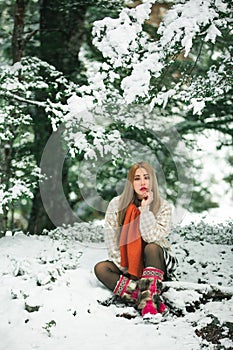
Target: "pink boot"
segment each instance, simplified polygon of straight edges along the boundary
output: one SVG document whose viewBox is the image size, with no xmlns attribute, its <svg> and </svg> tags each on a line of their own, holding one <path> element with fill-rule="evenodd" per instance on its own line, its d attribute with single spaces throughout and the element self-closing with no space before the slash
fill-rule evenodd
<svg viewBox="0 0 233 350">
<path fill-rule="evenodd" d="M 137 306 L 140 311 L 142 316 L 149 315 L 147 314 L 155 315 L 158 313 L 163 313 L 167 310 L 166 306 L 162 301 L 160 295 L 161 291 L 164 272 L 159 269 L 152 267 L 148 267 L 143 270 L 142 276 L 139 282 L 139 288 L 140 292 L 139 293 L 137 302 Z"/>
<path fill-rule="evenodd" d="M 139 291 L 137 283 L 137 281 L 129 279 L 129 278 L 123 275 L 121 275 L 113 291 L 114 294 L 119 296 L 126 302 L 135 304 L 137 300 Z"/>
</svg>

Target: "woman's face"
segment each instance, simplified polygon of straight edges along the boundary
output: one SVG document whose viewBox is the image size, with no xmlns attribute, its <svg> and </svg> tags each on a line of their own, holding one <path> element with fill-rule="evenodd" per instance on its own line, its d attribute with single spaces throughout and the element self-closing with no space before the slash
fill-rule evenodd
<svg viewBox="0 0 233 350">
<path fill-rule="evenodd" d="M 145 196 L 147 192 L 151 190 L 150 187 L 150 178 L 149 174 L 145 168 L 138 168 L 135 173 L 134 176 L 133 186 L 134 190 L 138 196 L 138 198 L 142 199 Z"/>
</svg>

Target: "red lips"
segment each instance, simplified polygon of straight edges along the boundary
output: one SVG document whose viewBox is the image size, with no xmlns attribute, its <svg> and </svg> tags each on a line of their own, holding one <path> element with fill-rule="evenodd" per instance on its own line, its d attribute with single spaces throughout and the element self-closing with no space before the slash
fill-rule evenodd
<svg viewBox="0 0 233 350">
<path fill-rule="evenodd" d="M 146 191 L 147 189 L 148 188 L 144 186 L 140 188 L 140 191 Z"/>
</svg>

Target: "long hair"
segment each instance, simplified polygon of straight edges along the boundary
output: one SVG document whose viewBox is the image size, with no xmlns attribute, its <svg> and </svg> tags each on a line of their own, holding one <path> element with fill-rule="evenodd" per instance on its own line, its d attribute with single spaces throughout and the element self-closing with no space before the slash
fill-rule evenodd
<svg viewBox="0 0 233 350">
<path fill-rule="evenodd" d="M 150 188 L 153 192 L 153 200 L 150 206 L 150 210 L 156 215 L 159 209 L 161 204 L 161 200 L 159 192 L 157 180 L 156 175 L 154 170 L 148 163 L 144 162 L 138 162 L 133 164 L 130 169 L 128 173 L 126 183 L 123 191 L 120 197 L 119 201 L 117 217 L 118 226 L 121 227 L 123 223 L 126 211 L 130 203 L 137 204 L 137 196 L 133 188 L 133 184 L 135 173 L 138 168 L 142 168 L 146 169 L 149 175 L 150 179 Z"/>
</svg>

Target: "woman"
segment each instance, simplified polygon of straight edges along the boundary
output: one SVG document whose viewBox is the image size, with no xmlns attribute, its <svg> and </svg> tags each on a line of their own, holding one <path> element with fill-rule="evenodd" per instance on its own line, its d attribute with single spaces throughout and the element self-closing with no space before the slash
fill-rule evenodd
<svg viewBox="0 0 233 350">
<path fill-rule="evenodd" d="M 135 163 L 130 169 L 123 193 L 111 200 L 107 209 L 105 219 L 105 240 L 108 250 L 109 260 L 97 263 L 95 267 L 95 273 L 98 279 L 116 295 L 120 296 L 123 300 L 134 304 L 140 312 L 143 317 L 164 313 L 167 309 L 160 296 L 163 278 L 170 278 L 175 269 L 176 263 L 176 259 L 172 256 L 169 243 L 166 238 L 169 233 L 171 218 L 171 207 L 168 202 L 161 198 L 159 194 L 157 181 L 155 173 L 152 167 L 146 162 Z"/>
</svg>

